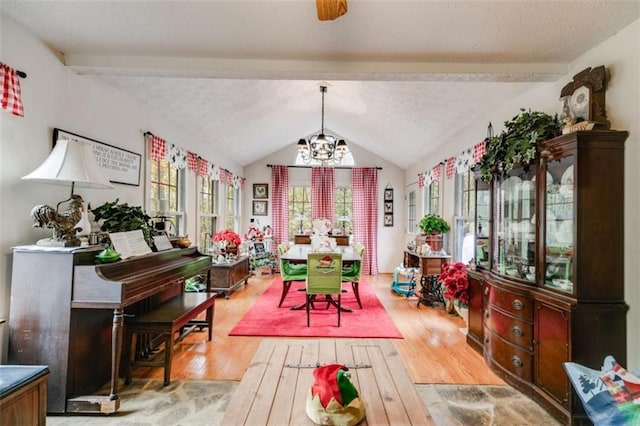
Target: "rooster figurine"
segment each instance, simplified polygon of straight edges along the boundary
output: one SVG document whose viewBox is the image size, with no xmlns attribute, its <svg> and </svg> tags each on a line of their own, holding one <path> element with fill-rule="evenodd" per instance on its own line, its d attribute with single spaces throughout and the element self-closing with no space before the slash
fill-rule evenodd
<svg viewBox="0 0 640 426">
<path fill-rule="evenodd" d="M 33 221 L 33 227 L 49 228 L 53 228 L 53 237 L 48 239 L 39 240 L 37 245 L 62 246 L 76 246 L 80 243 L 76 236 L 78 229 L 75 225 L 80 221 L 82 214 L 82 207 L 83 201 L 80 196 L 73 194 L 70 199 L 58 203 L 55 209 L 48 205 L 38 205 L 33 208 L 31 212 L 31 216 Z M 62 213 L 58 212 L 61 204 L 69 201 L 67 208 Z"/>
</svg>

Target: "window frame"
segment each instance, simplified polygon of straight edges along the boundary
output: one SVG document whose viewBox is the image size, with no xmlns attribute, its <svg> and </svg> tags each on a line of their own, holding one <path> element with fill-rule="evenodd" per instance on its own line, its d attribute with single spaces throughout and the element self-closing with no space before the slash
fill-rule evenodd
<svg viewBox="0 0 640 426">
<path fill-rule="evenodd" d="M 198 247 L 202 253 L 207 253 L 211 247 L 211 237 L 218 231 L 219 215 L 219 191 L 220 185 L 219 181 L 211 179 L 209 176 L 197 176 L 197 203 Z M 207 210 L 203 212 L 204 200 L 206 194 L 210 200 Z M 205 225 L 205 221 L 210 222 Z"/>
<path fill-rule="evenodd" d="M 184 212 L 186 189 L 185 169 L 179 169 L 171 165 L 168 160 L 153 160 L 151 159 L 146 162 L 148 167 L 147 180 L 148 194 L 146 203 L 148 212 L 152 218 L 164 218 L 169 220 L 174 226 L 176 235 L 184 235 L 186 227 L 186 212 Z M 168 210 L 162 210 L 161 200 L 167 200 L 167 206 Z M 162 169 L 165 169 L 167 175 L 166 179 L 162 177 Z M 162 187 L 166 187 L 165 194 L 160 191 Z M 156 178 L 154 181 L 154 169 L 156 169 Z M 162 198 L 163 194 L 168 198 Z"/>
</svg>

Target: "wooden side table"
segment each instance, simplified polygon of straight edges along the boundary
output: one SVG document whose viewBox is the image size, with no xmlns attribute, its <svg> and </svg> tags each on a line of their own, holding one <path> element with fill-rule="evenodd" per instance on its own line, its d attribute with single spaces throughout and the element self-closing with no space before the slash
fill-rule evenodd
<svg viewBox="0 0 640 426">
<path fill-rule="evenodd" d="M 219 291 L 225 293 L 225 299 L 229 299 L 229 294 L 244 283 L 246 285 L 251 274 L 249 260 L 249 256 L 240 256 L 239 258 L 223 263 L 213 263 L 209 269 L 209 291 Z"/>
<path fill-rule="evenodd" d="M 435 303 L 440 303 L 445 304 L 441 286 L 438 277 L 442 271 L 442 265 L 450 260 L 452 256 L 422 256 L 412 251 L 404 250 L 404 266 L 409 267 L 418 268 L 421 275 L 420 281 L 421 287 L 420 296 L 418 302 L 418 306 L 422 303 L 426 305 L 432 305 Z"/>
</svg>

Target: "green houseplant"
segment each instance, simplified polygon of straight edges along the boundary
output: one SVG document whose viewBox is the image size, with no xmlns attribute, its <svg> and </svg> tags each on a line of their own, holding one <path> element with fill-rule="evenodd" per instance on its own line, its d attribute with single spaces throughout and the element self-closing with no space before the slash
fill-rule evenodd
<svg viewBox="0 0 640 426">
<path fill-rule="evenodd" d="M 449 225 L 443 218 L 438 215 L 434 214 L 427 214 L 419 221 L 418 225 L 422 232 L 426 234 L 442 234 L 447 233 L 450 229 Z"/>
<path fill-rule="evenodd" d="M 145 237 L 149 243 L 151 231 L 150 217 L 144 212 L 140 206 L 131 206 L 126 203 L 119 203 L 119 198 L 112 202 L 107 202 L 93 209 L 89 206 L 90 211 L 93 213 L 96 222 L 102 221 L 100 229 L 105 232 L 124 232 L 141 229 Z"/>
<path fill-rule="evenodd" d="M 486 145 L 486 151 L 479 164 L 482 180 L 491 181 L 493 176 L 510 171 L 517 165 L 528 165 L 536 158 L 538 146 L 541 142 L 560 135 L 562 126 L 558 119 L 557 115 L 552 116 L 543 112 L 521 109 L 519 114 L 504 123 L 505 129 L 500 135 L 489 138 Z"/>
</svg>

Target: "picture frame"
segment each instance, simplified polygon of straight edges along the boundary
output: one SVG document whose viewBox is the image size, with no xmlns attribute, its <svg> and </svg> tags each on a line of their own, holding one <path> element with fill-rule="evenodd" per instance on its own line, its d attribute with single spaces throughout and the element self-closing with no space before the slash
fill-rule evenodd
<svg viewBox="0 0 640 426">
<path fill-rule="evenodd" d="M 385 188 L 384 193 L 384 201 L 393 201 L 393 189 L 391 188 Z"/>
<path fill-rule="evenodd" d="M 252 210 L 252 214 L 255 216 L 267 216 L 268 208 L 268 201 L 265 201 L 253 200 Z"/>
<path fill-rule="evenodd" d="M 384 226 L 387 227 L 393 226 L 393 214 L 391 213 L 389 214 L 385 214 L 384 217 Z"/>
<path fill-rule="evenodd" d="M 94 154 L 96 162 L 105 176 L 110 182 L 115 183 L 136 186 L 140 186 L 141 160 L 141 154 L 117 147 L 64 130 L 57 128 L 53 128 L 53 146 L 55 146 L 58 140 L 67 139 L 79 141 L 90 145 Z"/>
<path fill-rule="evenodd" d="M 393 202 L 391 201 L 385 201 L 384 204 L 384 212 L 385 214 L 389 213 L 393 213 Z"/>
<path fill-rule="evenodd" d="M 260 183 L 258 184 L 253 184 L 253 198 L 256 199 L 268 199 L 268 184 L 264 183 Z"/>
</svg>

